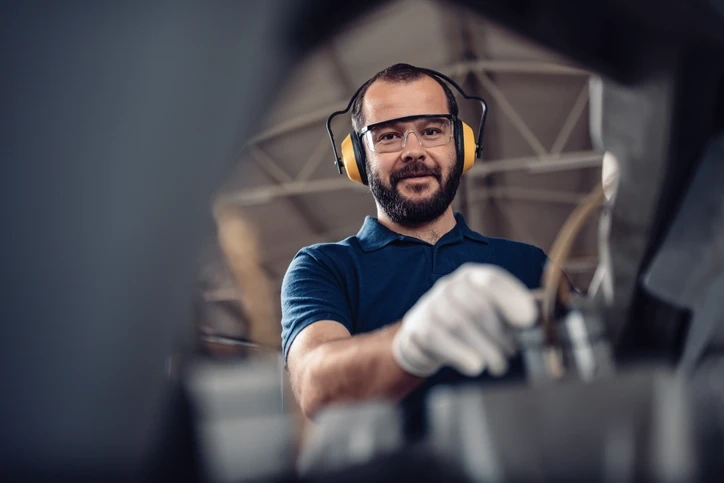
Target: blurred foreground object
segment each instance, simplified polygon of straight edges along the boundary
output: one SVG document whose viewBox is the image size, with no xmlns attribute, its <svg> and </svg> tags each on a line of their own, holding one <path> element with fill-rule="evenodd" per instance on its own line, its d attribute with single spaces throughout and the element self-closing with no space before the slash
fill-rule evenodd
<svg viewBox="0 0 724 483">
<path fill-rule="evenodd" d="M 0 9 L 0 103 L 3 107 L 1 182 L 3 238 L 0 254 L 5 277 L 0 317 L 6 330 L 0 352 L 3 442 L 0 446 L 0 479 L 96 481 L 196 480 L 191 435 L 183 430 L 191 425 L 176 374 L 183 376 L 183 363 L 171 363 L 171 356 L 185 359 L 194 343 L 191 305 L 197 258 L 204 234 L 203 222 L 210 198 L 237 157 L 243 142 L 257 127 L 257 119 L 298 57 L 319 39 L 313 27 L 339 10 L 320 11 L 303 0 L 273 0 L 261 2 L 166 3 L 2 2 Z"/>
<path fill-rule="evenodd" d="M 195 417 L 194 426 L 198 435 L 198 443 L 202 480 L 211 483 L 230 483 L 242 481 L 262 481 L 292 472 L 296 448 L 296 434 L 299 429 L 293 415 L 284 411 L 280 383 L 282 367 L 279 363 L 275 365 L 268 359 L 220 363 L 216 361 L 197 362 L 188 374 L 188 384 Z"/>
</svg>

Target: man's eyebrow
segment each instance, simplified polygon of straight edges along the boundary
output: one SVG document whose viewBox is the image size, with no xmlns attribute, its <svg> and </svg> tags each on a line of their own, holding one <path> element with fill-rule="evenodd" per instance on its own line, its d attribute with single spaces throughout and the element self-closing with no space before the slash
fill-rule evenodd
<svg viewBox="0 0 724 483">
<path fill-rule="evenodd" d="M 376 129 L 389 127 L 390 125 L 399 123 L 401 121 L 394 119 L 392 120 L 384 121 L 370 125 L 369 129 Z"/>
<path fill-rule="evenodd" d="M 397 118 L 385 121 L 382 121 L 378 123 L 372 124 L 367 128 L 371 129 L 376 129 L 390 127 L 391 125 L 403 123 L 413 122 L 417 120 L 415 116 L 404 116 L 406 117 Z"/>
</svg>

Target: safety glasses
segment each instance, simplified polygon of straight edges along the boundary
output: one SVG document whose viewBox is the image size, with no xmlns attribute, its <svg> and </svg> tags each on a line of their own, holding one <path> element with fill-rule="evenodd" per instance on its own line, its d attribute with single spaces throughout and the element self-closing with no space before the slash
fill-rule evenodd
<svg viewBox="0 0 724 483">
<path fill-rule="evenodd" d="M 447 114 L 428 114 L 402 117 L 366 126 L 359 131 L 359 135 L 365 140 L 369 149 L 376 153 L 390 153 L 399 152 L 403 150 L 411 133 L 415 135 L 419 143 L 425 148 L 433 148 L 448 144 L 452 139 L 454 132 L 454 116 Z"/>
</svg>

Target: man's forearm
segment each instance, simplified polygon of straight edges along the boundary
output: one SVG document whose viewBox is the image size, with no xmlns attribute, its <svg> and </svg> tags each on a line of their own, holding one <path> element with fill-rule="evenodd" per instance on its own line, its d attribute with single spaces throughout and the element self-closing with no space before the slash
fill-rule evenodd
<svg viewBox="0 0 724 483">
<path fill-rule="evenodd" d="M 324 343 L 310 352 L 304 359 L 304 369 L 298 382 L 298 393 L 303 410 L 309 417 L 322 407 L 330 403 L 360 400 L 378 397 L 383 398 L 401 398 L 424 380 L 403 371 L 394 359 L 392 353 L 392 341 L 401 324 L 396 323 L 374 332 Z"/>
</svg>

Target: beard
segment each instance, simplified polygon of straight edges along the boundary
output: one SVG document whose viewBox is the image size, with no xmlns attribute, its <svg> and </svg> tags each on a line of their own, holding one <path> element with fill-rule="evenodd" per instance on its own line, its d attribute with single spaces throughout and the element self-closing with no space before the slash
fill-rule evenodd
<svg viewBox="0 0 724 483">
<path fill-rule="evenodd" d="M 457 191 L 461 176 L 461 162 L 454 163 L 444 177 L 439 166 L 429 167 L 424 162 L 418 161 L 406 165 L 391 174 L 388 185 L 368 164 L 366 169 L 369 174 L 369 187 L 373 196 L 385 213 L 393 222 L 406 227 L 417 227 L 431 222 L 439 218 L 451 204 Z M 397 185 L 407 178 L 426 175 L 434 177 L 438 181 L 439 189 L 424 199 L 417 200 L 407 198 L 399 192 Z M 412 187 L 415 192 L 417 187 Z"/>
</svg>

